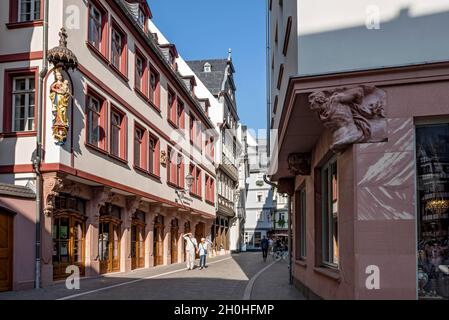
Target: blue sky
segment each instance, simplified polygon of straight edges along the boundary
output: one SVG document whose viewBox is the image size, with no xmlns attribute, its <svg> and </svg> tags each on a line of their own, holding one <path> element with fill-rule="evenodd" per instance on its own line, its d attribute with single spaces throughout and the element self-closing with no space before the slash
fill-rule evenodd
<svg viewBox="0 0 449 320">
<path fill-rule="evenodd" d="M 265 34 L 265 0 L 148 0 L 153 16 L 153 21 L 165 36 L 176 45 L 181 56 L 186 60 L 194 60 L 212 58 L 226 58 L 228 54 L 228 49 L 232 47 L 233 61 L 236 70 L 235 77 L 237 89 L 237 107 L 241 122 L 251 128 L 266 128 L 266 99 Z"/>
</svg>

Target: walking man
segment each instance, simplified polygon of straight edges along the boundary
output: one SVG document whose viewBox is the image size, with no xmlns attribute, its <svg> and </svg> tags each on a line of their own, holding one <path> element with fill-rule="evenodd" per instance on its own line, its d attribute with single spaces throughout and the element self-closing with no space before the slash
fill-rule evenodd
<svg viewBox="0 0 449 320">
<path fill-rule="evenodd" d="M 186 242 L 186 258 L 187 270 L 191 270 L 194 269 L 195 254 L 197 250 L 197 243 L 196 239 L 192 236 L 192 233 L 188 233 L 184 235 L 183 236 L 183 237 Z"/>
<path fill-rule="evenodd" d="M 203 270 L 201 269 L 206 268 L 206 260 L 207 254 L 208 242 L 204 237 L 200 239 L 202 240 L 198 246 L 198 250 L 197 253 L 199 253 L 200 259 L 200 270 Z"/>
<path fill-rule="evenodd" d="M 261 242 L 261 245 L 263 256 L 264 263 L 266 261 L 268 252 L 269 242 L 265 235 L 263 238 Z"/>
</svg>

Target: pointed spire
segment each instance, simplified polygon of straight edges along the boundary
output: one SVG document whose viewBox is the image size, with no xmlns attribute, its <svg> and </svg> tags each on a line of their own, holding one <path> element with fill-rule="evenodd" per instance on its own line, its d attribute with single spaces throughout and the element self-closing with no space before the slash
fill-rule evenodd
<svg viewBox="0 0 449 320">
<path fill-rule="evenodd" d="M 232 48 L 229 48 L 228 51 L 228 61 L 232 61 Z"/>
</svg>

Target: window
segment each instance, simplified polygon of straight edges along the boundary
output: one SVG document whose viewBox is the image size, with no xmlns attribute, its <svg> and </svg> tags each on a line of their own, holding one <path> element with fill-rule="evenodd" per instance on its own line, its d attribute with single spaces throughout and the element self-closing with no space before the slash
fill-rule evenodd
<svg viewBox="0 0 449 320">
<path fill-rule="evenodd" d="M 185 115 L 184 109 L 184 105 L 178 98 L 177 109 L 177 114 L 176 125 L 183 129 L 185 128 L 185 118 L 184 113 Z"/>
<path fill-rule="evenodd" d="M 283 49 L 283 55 L 286 56 L 287 54 L 288 47 L 289 43 L 290 36 L 292 24 L 292 18 L 290 15 L 287 20 L 287 22 L 285 34 Z"/>
<path fill-rule="evenodd" d="M 27 22 L 31 21 L 38 20 L 41 18 L 41 1 L 39 0 L 19 0 L 18 3 L 18 14 L 17 21 L 20 22 Z"/>
<path fill-rule="evenodd" d="M 177 186 L 181 188 L 184 188 L 184 163 L 183 158 L 179 153 L 177 156 L 177 174 L 176 172 L 177 178 Z"/>
<path fill-rule="evenodd" d="M 150 101 L 156 108 L 160 108 L 160 92 L 159 79 L 159 75 L 154 68 L 150 68 L 150 83 L 149 90 L 150 88 L 149 97 Z"/>
<path fill-rule="evenodd" d="M 215 183 L 214 179 L 210 176 L 209 175 L 205 175 L 205 177 L 206 201 L 212 204 L 214 204 L 215 192 Z"/>
<path fill-rule="evenodd" d="M 36 87 L 35 89 L 36 80 L 34 75 L 32 76 L 22 76 L 14 77 L 12 83 L 12 112 L 13 126 L 12 130 L 15 132 L 28 131 L 35 131 L 35 95 Z"/>
<path fill-rule="evenodd" d="M 295 236 L 296 242 L 296 260 L 305 260 L 307 254 L 306 253 L 306 193 L 305 186 L 295 193 L 295 220 L 296 238 Z"/>
<path fill-rule="evenodd" d="M 338 196 L 337 163 L 335 159 L 327 163 L 321 170 L 321 176 L 322 208 L 322 260 L 324 264 L 336 267 L 338 267 L 339 261 L 338 221 Z"/>
<path fill-rule="evenodd" d="M 159 139 L 153 136 L 150 136 L 149 141 L 149 172 L 154 175 L 159 176 L 160 174 L 160 168 L 159 149 L 160 151 L 159 143 Z"/>
<path fill-rule="evenodd" d="M 263 194 L 259 192 L 257 195 L 257 202 L 259 202 L 259 203 L 263 201 Z"/>
<path fill-rule="evenodd" d="M 204 64 L 204 69 L 203 71 L 208 73 L 211 72 L 211 64 L 207 62 Z"/>
<path fill-rule="evenodd" d="M 134 166 L 139 169 L 146 170 L 146 160 L 145 145 L 146 133 L 144 129 L 140 126 L 136 124 L 135 126 L 134 133 Z"/>
<path fill-rule="evenodd" d="M 88 89 L 87 102 L 87 143 L 92 146 L 105 150 L 106 149 L 105 140 L 105 117 L 106 105 L 105 99 L 100 96 L 94 92 Z"/>
<path fill-rule="evenodd" d="M 184 188 L 184 163 L 183 158 L 181 154 L 177 153 L 172 149 L 169 147 L 167 152 L 168 156 L 169 165 L 167 167 L 168 182 L 172 185 L 182 188 Z"/>
<path fill-rule="evenodd" d="M 190 193 L 195 196 L 202 197 L 202 179 L 201 174 L 202 176 L 201 170 L 196 166 L 192 164 L 190 164 L 189 169 L 189 174 L 193 176 L 194 178 L 192 185 L 190 188 Z"/>
<path fill-rule="evenodd" d="M 195 144 L 198 148 L 202 149 L 202 125 L 200 121 L 195 121 Z"/>
<path fill-rule="evenodd" d="M 196 171 L 195 179 L 196 187 L 196 195 L 200 197 L 202 197 L 202 172 L 197 166 Z"/>
<path fill-rule="evenodd" d="M 141 53 L 136 50 L 135 65 L 135 89 L 137 90 L 145 96 L 147 95 L 147 64 L 146 60 Z"/>
<path fill-rule="evenodd" d="M 98 1 L 89 1 L 89 9 L 88 32 L 88 43 L 104 56 L 106 57 L 107 51 L 107 13 L 105 9 L 99 5 Z"/>
<path fill-rule="evenodd" d="M 111 34 L 111 55 L 110 53 L 111 61 L 111 65 L 123 75 L 127 76 L 127 42 L 126 35 L 121 29 L 115 21 L 113 21 L 112 29 Z"/>
<path fill-rule="evenodd" d="M 122 159 L 126 159 L 126 122 L 125 115 L 121 112 L 114 108 L 111 109 L 110 132 L 110 153 L 114 156 L 118 157 Z"/>
<path fill-rule="evenodd" d="M 417 234 L 416 241 L 419 284 L 418 299 L 429 299 L 436 287 L 438 299 L 449 299 L 449 282 L 442 279 L 447 279 L 447 268 L 449 256 L 448 244 L 449 240 L 449 192 L 449 169 L 448 165 L 449 161 L 448 145 L 449 137 L 449 123 L 429 123 L 425 125 L 417 125 L 415 130 L 416 152 L 416 163 L 417 181 L 416 185 L 417 213 Z M 425 174 L 424 167 L 433 174 Z"/>
<path fill-rule="evenodd" d="M 168 119 L 171 124 L 175 126 L 177 125 L 176 122 L 177 117 L 176 102 L 176 97 L 173 91 L 169 90 L 168 93 Z"/>
<path fill-rule="evenodd" d="M 138 11 L 138 19 L 137 21 L 140 27 L 145 31 L 146 25 L 146 20 L 147 18 L 144 11 L 143 12 L 142 8 L 139 8 Z"/>
<path fill-rule="evenodd" d="M 189 123 L 190 139 L 190 143 L 191 141 L 192 145 L 195 140 L 195 118 L 192 113 L 190 113 L 189 118 Z"/>
<path fill-rule="evenodd" d="M 284 69 L 284 64 L 281 64 L 280 67 L 278 76 L 277 85 L 277 89 L 280 90 L 282 82 L 283 75 Z"/>
</svg>

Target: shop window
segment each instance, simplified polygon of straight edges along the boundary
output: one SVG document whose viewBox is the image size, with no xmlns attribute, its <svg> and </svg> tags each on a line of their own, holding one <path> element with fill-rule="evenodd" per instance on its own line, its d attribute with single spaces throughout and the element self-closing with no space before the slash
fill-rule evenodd
<svg viewBox="0 0 449 320">
<path fill-rule="evenodd" d="M 423 299 L 436 300 L 449 299 L 449 123 L 421 126 L 416 127 L 416 163 L 417 169 L 417 206 L 418 214 L 417 221 L 418 235 L 417 239 L 418 261 L 418 298 Z"/>
<path fill-rule="evenodd" d="M 321 210 L 322 218 L 321 216 L 322 224 L 321 232 L 322 250 L 322 263 L 327 266 L 335 267 L 339 267 L 339 249 L 338 226 L 338 218 L 339 214 L 338 209 L 338 188 L 337 163 L 335 159 L 333 159 L 321 168 L 321 183 L 322 205 Z"/>
<path fill-rule="evenodd" d="M 296 260 L 305 260 L 307 254 L 306 249 L 306 193 L 305 186 L 295 193 L 295 222 L 296 236 L 295 238 L 296 242 L 295 247 L 296 245 Z"/>
</svg>

